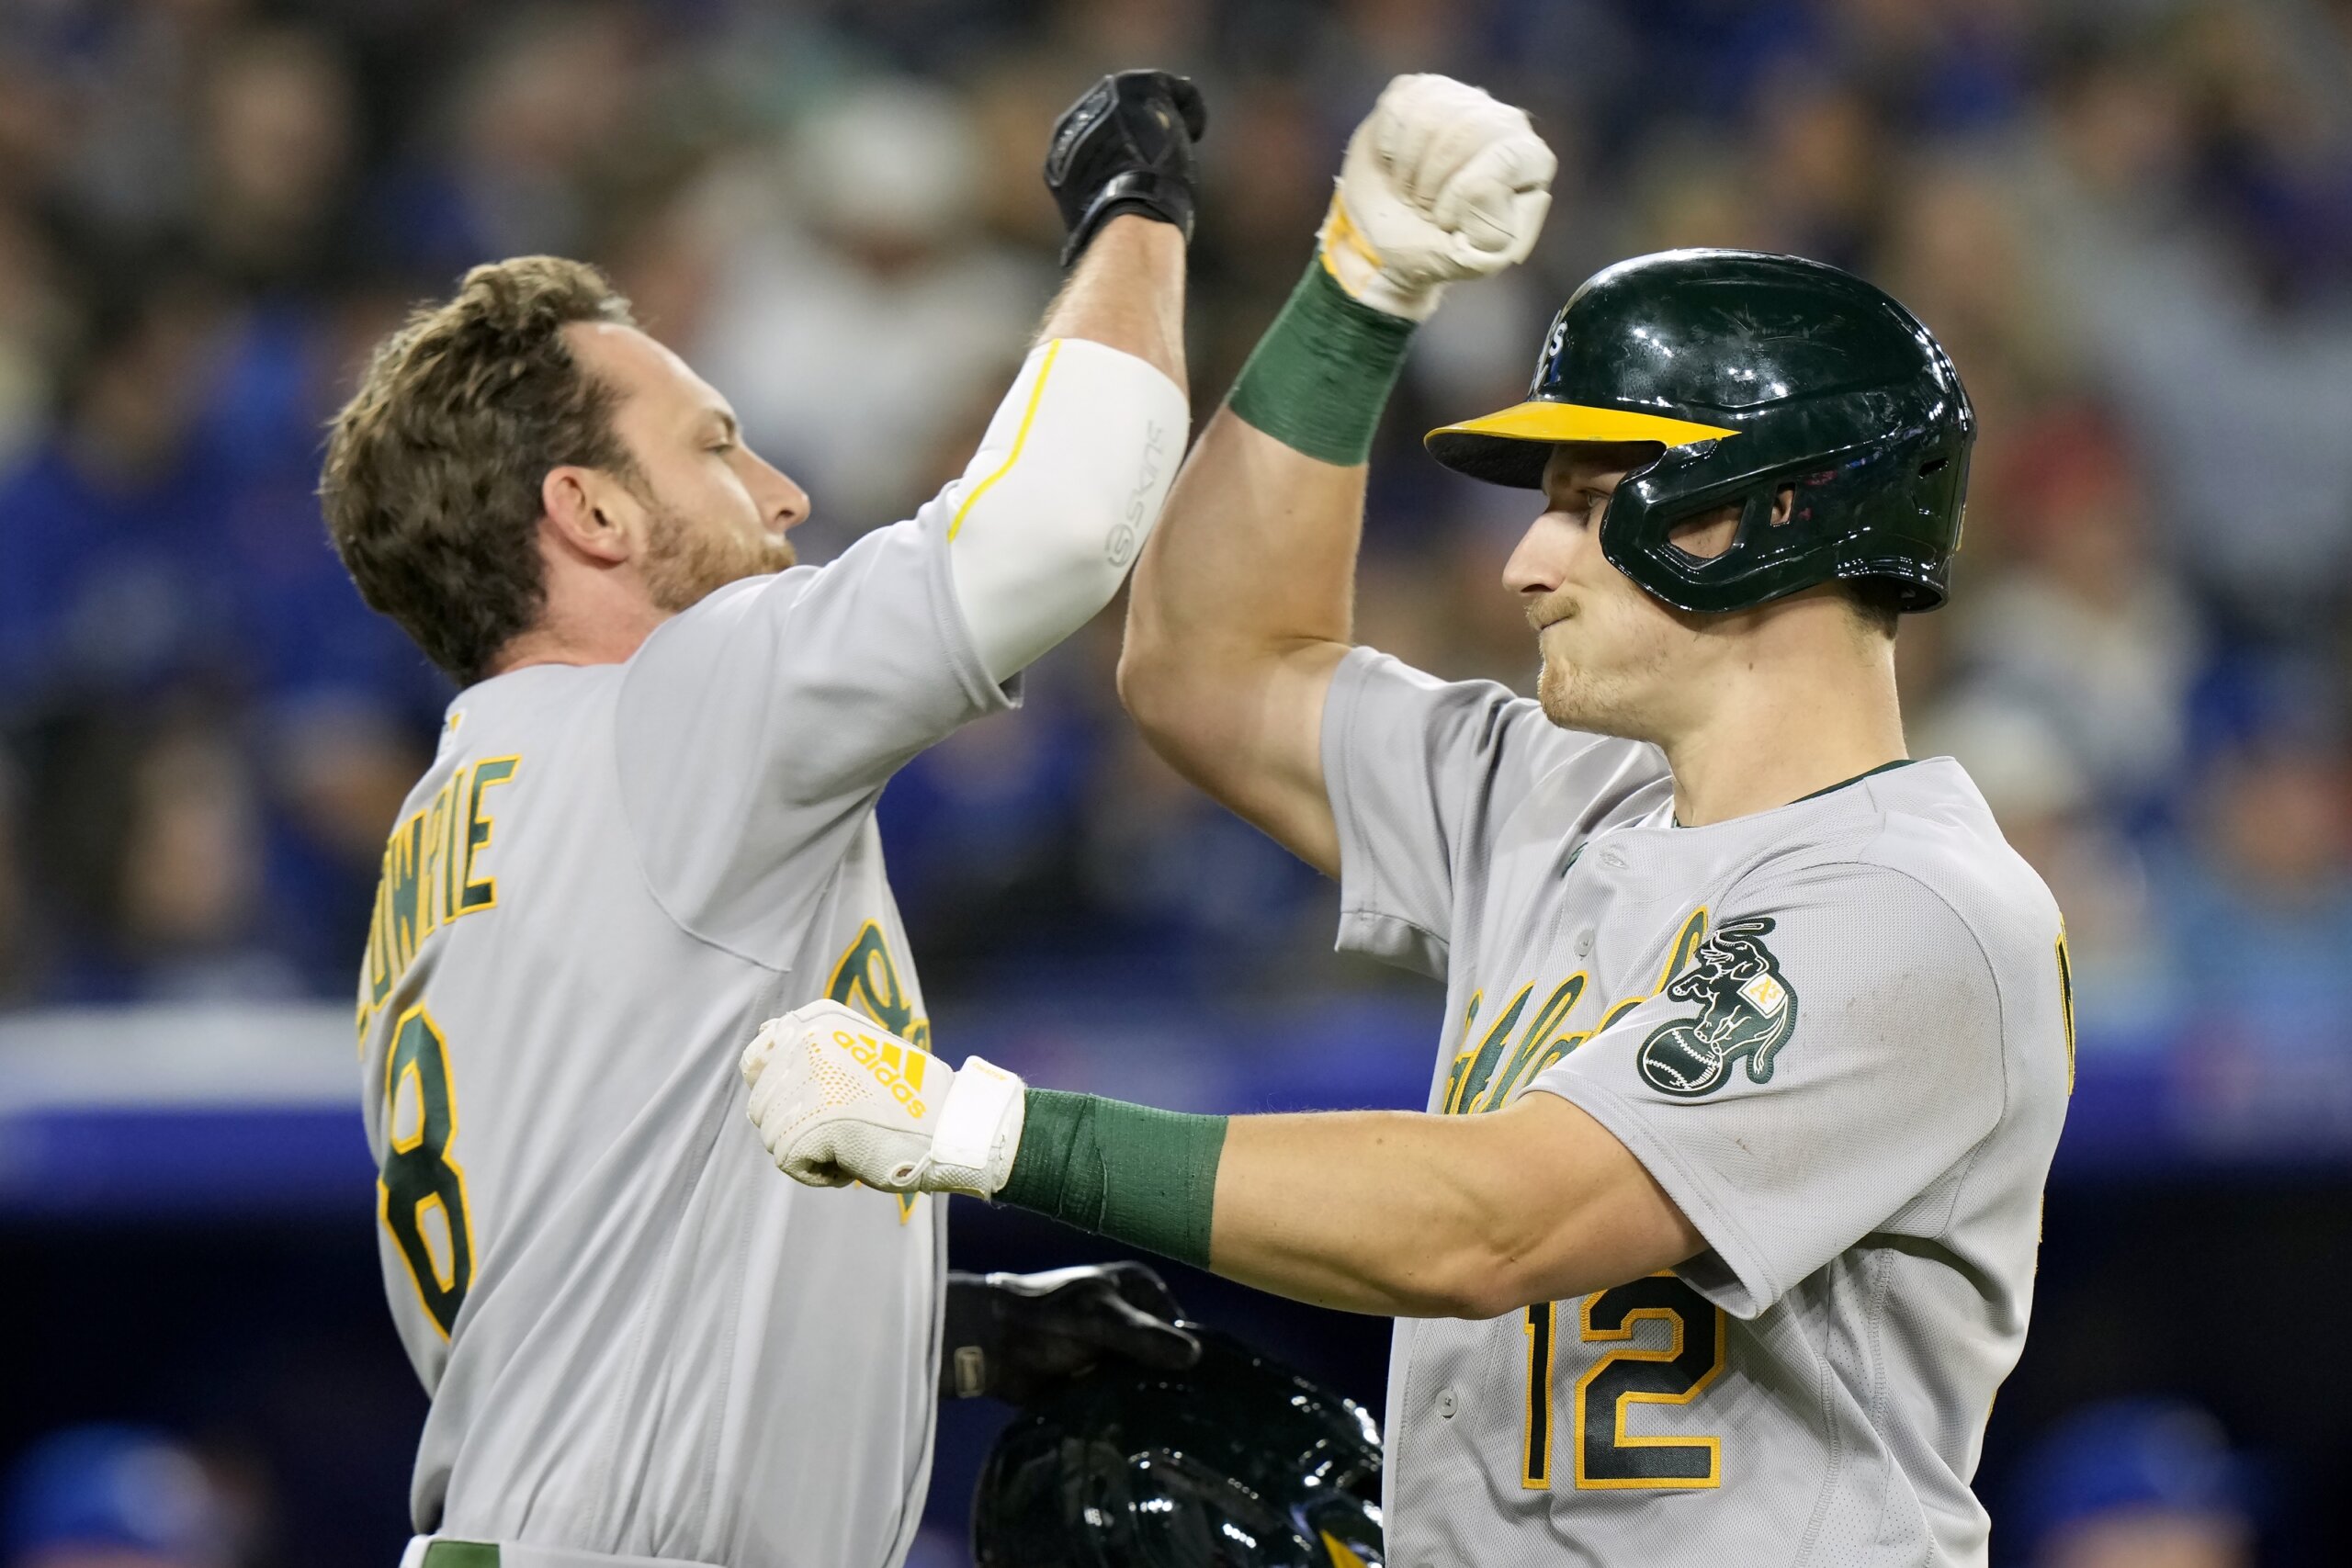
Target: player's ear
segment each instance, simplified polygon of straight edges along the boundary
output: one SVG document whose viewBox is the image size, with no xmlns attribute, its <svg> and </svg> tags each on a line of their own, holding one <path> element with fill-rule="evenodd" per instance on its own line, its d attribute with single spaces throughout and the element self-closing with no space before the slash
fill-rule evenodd
<svg viewBox="0 0 2352 1568">
<path fill-rule="evenodd" d="M 543 479 L 541 493 L 544 523 L 564 547 L 597 564 L 618 565 L 633 555 L 633 537 L 626 512 L 635 504 L 626 489 L 603 471 L 578 465 L 551 467 Z"/>
</svg>

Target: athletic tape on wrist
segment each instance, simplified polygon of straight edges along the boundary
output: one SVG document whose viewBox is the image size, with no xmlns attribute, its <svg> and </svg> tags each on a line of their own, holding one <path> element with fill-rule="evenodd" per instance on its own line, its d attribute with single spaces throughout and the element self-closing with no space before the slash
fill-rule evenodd
<svg viewBox="0 0 2352 1568">
<path fill-rule="evenodd" d="M 999 1199 L 1111 1238 L 1205 1269 L 1208 1265 L 1216 1172 L 1228 1122 L 1225 1117 L 1180 1114 L 1091 1096 L 1031 1089 L 1027 1091 L 1022 1142 Z"/>
<path fill-rule="evenodd" d="M 1416 324 L 1351 299 L 1317 256 L 1238 377 L 1228 400 L 1234 412 L 1250 424 L 1308 457 L 1344 467 L 1365 463 L 1378 422 L 1402 369 Z"/>
<path fill-rule="evenodd" d="M 1023 1079 L 975 1055 L 966 1058 L 940 1111 L 929 1155 L 934 1168 L 973 1171 L 976 1188 L 982 1196 L 1002 1141 L 1017 1141 L 1022 1131 Z"/>
</svg>

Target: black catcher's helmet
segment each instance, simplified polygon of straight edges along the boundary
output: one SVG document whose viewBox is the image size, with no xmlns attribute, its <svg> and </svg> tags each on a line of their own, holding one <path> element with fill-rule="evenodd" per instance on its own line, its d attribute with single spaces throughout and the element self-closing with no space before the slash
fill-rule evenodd
<svg viewBox="0 0 2352 1568">
<path fill-rule="evenodd" d="M 1949 356 L 1919 321 L 1883 290 L 1842 270 L 1793 256 L 1690 248 L 1634 258 L 1600 271 L 1578 288 L 1551 325 L 1526 402 L 1429 434 L 1427 447 L 1443 464 L 1491 482 L 1538 489 L 1552 443 L 1660 441 L 1667 450 L 1619 485 L 1605 512 L 1599 540 L 1608 560 L 1659 600 L 1689 612 L 1744 610 L 1831 579 L 1891 581 L 1904 611 L 1931 610 L 1945 601 L 1948 558 L 1959 547 L 1974 416 Z M 1721 556 L 1702 560 L 1675 547 L 1668 536 L 1684 519 L 1730 502 L 1743 507 L 1734 543 Z M 1792 515 L 1773 525 L 1774 497 L 1792 489 Z"/>
<path fill-rule="evenodd" d="M 974 1506 L 974 1553 L 978 1568 L 1380 1568 L 1384 1559 L 1376 1496 L 1381 1451 L 1376 1426 L 1363 1408 L 1215 1330 L 1200 1330 L 1202 1359 L 1190 1371 L 1166 1374 L 1106 1367 L 1013 1421 L 991 1450 L 981 1474 Z"/>
</svg>

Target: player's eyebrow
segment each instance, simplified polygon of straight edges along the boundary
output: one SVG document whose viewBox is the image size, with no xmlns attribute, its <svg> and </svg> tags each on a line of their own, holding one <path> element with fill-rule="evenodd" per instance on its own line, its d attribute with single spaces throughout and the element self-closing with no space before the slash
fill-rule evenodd
<svg viewBox="0 0 2352 1568">
<path fill-rule="evenodd" d="M 705 410 L 706 416 L 717 419 L 722 435 L 729 442 L 740 441 L 741 430 L 737 417 L 730 410 L 724 408 L 709 408 Z"/>
</svg>

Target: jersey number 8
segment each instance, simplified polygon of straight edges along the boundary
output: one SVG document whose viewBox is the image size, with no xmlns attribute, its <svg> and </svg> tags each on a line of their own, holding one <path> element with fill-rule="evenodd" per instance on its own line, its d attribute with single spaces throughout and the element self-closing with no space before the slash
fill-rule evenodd
<svg viewBox="0 0 2352 1568">
<path fill-rule="evenodd" d="M 473 1269 L 473 1247 L 462 1170 L 448 1155 L 458 1128 L 446 1041 L 422 1004 L 401 1015 L 386 1068 L 387 1153 L 379 1177 L 379 1213 L 405 1262 L 425 1312 L 445 1337 L 450 1333 L 465 1298 Z"/>
</svg>

